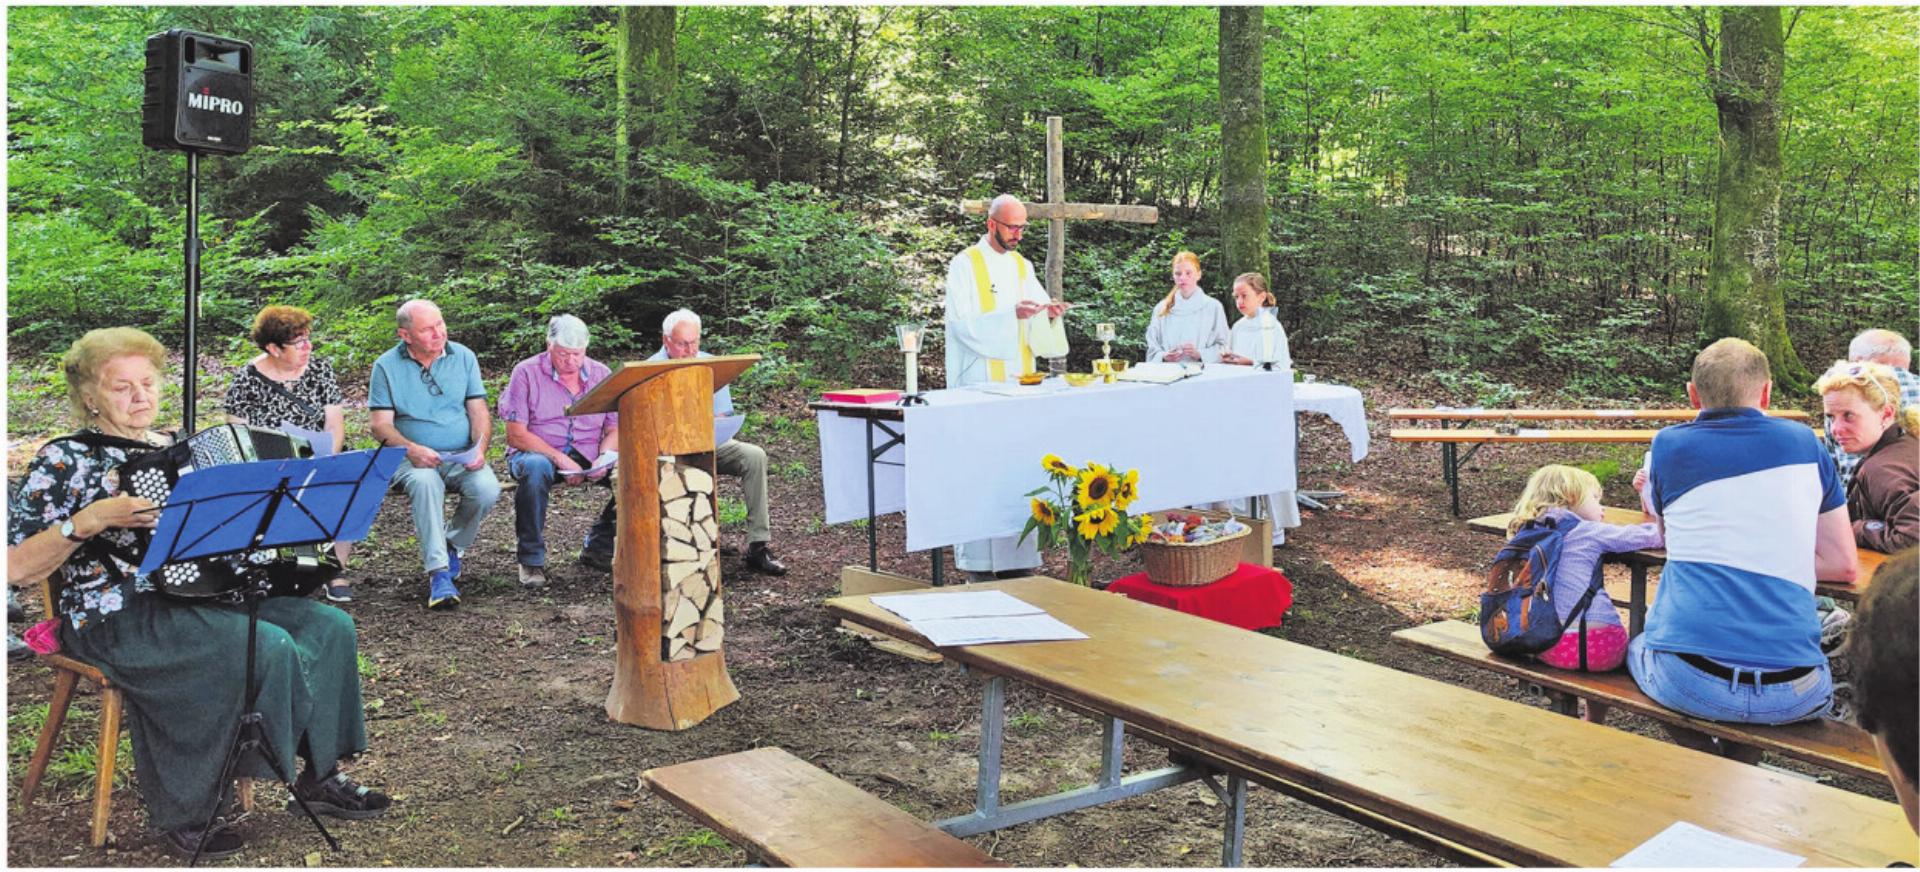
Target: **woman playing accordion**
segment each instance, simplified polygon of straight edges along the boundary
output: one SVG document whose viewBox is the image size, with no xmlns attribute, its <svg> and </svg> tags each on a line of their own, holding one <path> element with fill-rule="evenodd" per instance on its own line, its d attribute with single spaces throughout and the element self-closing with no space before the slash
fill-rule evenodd
<svg viewBox="0 0 1920 872">
<path fill-rule="evenodd" d="M 121 492 L 115 467 L 172 442 L 151 429 L 159 410 L 163 346 L 140 329 L 110 328 L 91 331 L 73 343 L 63 360 L 69 398 L 83 429 L 45 444 L 31 461 L 10 513 L 9 584 L 52 578 L 62 650 L 99 667 L 122 692 L 128 705 L 137 785 L 152 822 L 176 851 L 215 858 L 237 853 L 243 839 L 218 821 L 203 829 L 225 791 L 217 781 L 243 711 L 248 617 L 243 606 L 166 599 L 138 569 L 158 515 L 152 502 Z M 261 603 L 256 667 L 259 695 L 256 704 L 283 771 L 292 772 L 294 755 L 306 762 L 292 788 L 315 812 L 351 820 L 385 813 L 390 798 L 354 783 L 336 768 L 339 761 L 366 749 L 366 732 L 357 669 L 354 621 L 339 609 L 303 598 L 275 597 Z M 239 776 L 273 777 L 263 759 L 242 760 Z"/>
</svg>

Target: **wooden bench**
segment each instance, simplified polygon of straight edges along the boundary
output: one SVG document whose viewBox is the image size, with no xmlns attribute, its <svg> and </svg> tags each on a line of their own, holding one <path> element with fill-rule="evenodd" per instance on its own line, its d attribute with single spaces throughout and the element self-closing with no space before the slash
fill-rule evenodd
<svg viewBox="0 0 1920 872">
<path fill-rule="evenodd" d="M 1450 489 L 1452 514 L 1459 517 L 1459 471 L 1485 443 L 1559 444 L 1582 443 L 1619 444 L 1649 443 L 1657 429 L 1560 429 L 1516 428 L 1506 433 L 1499 427 L 1469 427 L 1474 424 L 1561 421 L 1588 422 L 1631 422 L 1667 424 L 1693 420 L 1698 413 L 1692 409 L 1503 409 L 1393 408 L 1387 413 L 1391 421 L 1438 424 L 1437 428 L 1392 428 L 1389 439 L 1402 442 L 1435 443 L 1441 445 L 1443 479 Z M 1768 409 L 1768 416 L 1803 422 L 1811 421 L 1809 415 L 1803 411 Z M 1473 444 L 1463 457 L 1457 452 L 1461 443 Z"/>
<path fill-rule="evenodd" d="M 775 746 L 762 748 L 644 771 L 641 778 L 653 792 L 771 865 L 794 867 L 993 867 L 1007 864 Z"/>
<path fill-rule="evenodd" d="M 1460 621 L 1445 621 L 1395 632 L 1392 640 L 1414 649 L 1510 676 L 1542 689 L 1554 702 L 1555 711 L 1574 715 L 1574 699 L 1585 699 L 1712 735 L 1732 743 L 1754 747 L 1844 773 L 1877 779 L 1886 777 L 1869 733 L 1856 727 L 1830 719 L 1774 726 L 1724 723 L 1695 719 L 1668 709 L 1644 694 L 1625 670 L 1598 674 L 1559 670 L 1535 662 L 1501 657 L 1489 651 L 1480 636 L 1478 626 Z"/>
<path fill-rule="evenodd" d="M 1653 583 L 1649 580 L 1647 570 L 1664 566 L 1667 559 L 1665 549 L 1648 549 L 1639 551 L 1603 555 L 1603 562 L 1627 564 L 1632 574 L 1626 600 L 1622 601 L 1616 585 L 1608 585 L 1608 593 L 1615 603 L 1629 607 L 1629 634 L 1636 637 L 1643 627 L 1645 612 L 1653 595 Z M 1885 553 L 1858 548 L 1856 581 L 1846 584 L 1821 581 L 1816 583 L 1816 594 L 1854 603 L 1865 593 L 1872 577 L 1887 557 Z M 1474 518 L 1467 522 L 1469 529 L 1479 532 L 1505 536 L 1512 512 Z M 1603 521 L 1612 524 L 1638 524 L 1645 520 L 1640 510 L 1603 506 Z"/>
</svg>

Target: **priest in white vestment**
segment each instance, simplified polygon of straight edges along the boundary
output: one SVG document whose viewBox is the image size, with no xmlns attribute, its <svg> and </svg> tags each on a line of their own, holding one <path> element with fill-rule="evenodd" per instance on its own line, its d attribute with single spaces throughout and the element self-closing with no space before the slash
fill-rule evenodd
<svg viewBox="0 0 1920 872">
<path fill-rule="evenodd" d="M 1277 304 L 1263 275 L 1256 272 L 1247 272 L 1235 278 L 1232 291 L 1235 304 L 1242 317 L 1231 328 L 1229 350 L 1221 356 L 1224 364 L 1253 365 L 1271 362 L 1276 371 L 1291 372 L 1291 359 L 1286 332 L 1275 315 Z M 1263 499 L 1268 505 L 1268 516 L 1274 521 L 1273 544 L 1283 544 L 1286 529 L 1300 526 L 1301 522 L 1295 491 L 1274 492 Z M 1228 507 L 1237 512 L 1252 512 L 1251 499 L 1232 502 Z"/>
<path fill-rule="evenodd" d="M 950 263 L 945 286 L 947 387 L 952 388 L 1012 380 L 1022 373 L 1035 371 L 1035 358 L 1064 356 L 1068 350 L 1062 317 L 1068 304 L 1052 300 L 1029 262 L 1016 251 L 1027 225 L 1027 207 L 1012 195 L 1000 195 L 988 206 L 987 233 L 974 245 L 957 254 Z M 1041 564 L 1035 536 L 1020 544 L 1017 535 L 955 545 L 957 565 L 978 580 L 995 574 L 1023 574 Z M 1010 502 L 1024 500 L 1022 492 L 1005 495 Z"/>
<path fill-rule="evenodd" d="M 1220 302 L 1201 290 L 1198 284 L 1201 272 L 1197 255 L 1189 251 L 1182 251 L 1174 256 L 1172 271 L 1174 287 L 1163 301 L 1155 306 L 1146 334 L 1147 362 L 1219 362 L 1229 343 L 1229 333 L 1224 308 Z"/>
</svg>

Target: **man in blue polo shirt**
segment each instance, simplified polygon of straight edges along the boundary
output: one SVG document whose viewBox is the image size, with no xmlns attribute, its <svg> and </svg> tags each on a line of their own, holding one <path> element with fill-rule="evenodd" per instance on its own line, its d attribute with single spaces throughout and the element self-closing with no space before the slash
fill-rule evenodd
<svg viewBox="0 0 1920 872">
<path fill-rule="evenodd" d="M 383 445 L 406 448 L 407 462 L 393 479 L 409 496 L 424 568 L 429 580 L 428 609 L 443 609 L 460 603 L 455 581 L 461 573 L 460 553 L 470 548 L 480 524 L 500 496 L 500 486 L 485 457 L 492 424 L 477 358 L 467 347 L 449 340 L 441 311 L 430 301 L 415 299 L 402 304 L 396 315 L 399 343 L 376 360 L 371 373 L 368 398 L 371 432 Z M 449 490 L 461 497 L 449 525 L 444 514 Z"/>
<path fill-rule="evenodd" d="M 1809 427 L 1764 415 L 1772 388 L 1765 354 L 1745 341 L 1728 337 L 1697 355 L 1688 387 L 1689 401 L 1700 413 L 1694 421 L 1662 429 L 1652 442 L 1648 501 L 1661 517 L 1668 554 L 1658 596 L 1648 613 L 1645 631 L 1629 645 L 1628 667 L 1642 690 L 1661 704 L 1688 715 L 1716 721 L 1774 724 L 1812 719 L 1827 712 L 1832 696 L 1831 673 L 1819 645 L 1820 626 L 1814 603 L 1815 580 L 1852 581 L 1857 557 L 1835 466 Z M 1684 744 L 1700 746 L 1705 738 L 1689 731 L 1673 735 Z"/>
</svg>

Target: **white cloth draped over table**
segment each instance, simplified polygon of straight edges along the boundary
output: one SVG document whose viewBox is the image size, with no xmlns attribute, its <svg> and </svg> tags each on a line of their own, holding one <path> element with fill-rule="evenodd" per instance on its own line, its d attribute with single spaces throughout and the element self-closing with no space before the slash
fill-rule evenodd
<svg viewBox="0 0 1920 872">
<path fill-rule="evenodd" d="M 1160 301 L 1154 303 L 1153 314 L 1146 332 L 1146 361 L 1151 362 L 1163 361 L 1168 353 L 1186 343 L 1192 343 L 1200 353 L 1204 363 L 1216 363 L 1228 347 L 1229 331 L 1224 306 L 1202 289 L 1196 289 L 1192 296 L 1183 298 L 1176 292 L 1169 312 L 1162 314 Z"/>
<path fill-rule="evenodd" d="M 1029 516 L 1026 493 L 1048 482 L 1039 459 L 1052 452 L 1073 463 L 1099 462 L 1140 471 L 1140 497 L 1128 512 L 1149 512 L 1295 488 L 1293 389 L 1290 373 L 1217 365 L 1194 378 L 1169 385 L 1127 383 L 1063 389 L 1047 396 L 1011 397 L 964 389 L 929 392 L 929 404 L 905 409 L 906 451 L 888 456 L 905 460 L 904 475 L 898 467 L 876 466 L 877 514 L 907 510 L 907 550 L 916 551 L 998 537 L 1016 537 Z M 866 517 L 865 422 L 821 411 L 819 426 L 828 524 Z M 1264 434 L 1255 452 L 1195 448 L 1195 436 L 1229 441 L 1233 434 Z M 1188 422 L 1193 436 L 1168 435 L 1167 422 Z"/>
<path fill-rule="evenodd" d="M 957 255 L 950 261 L 945 290 L 946 362 L 949 389 L 1006 380 L 1032 369 L 1034 357 L 1064 356 L 1069 351 L 1062 321 L 1042 314 L 1024 320 L 1016 317 L 1016 305 L 1023 301 L 1051 303 L 1050 295 L 1033 274 L 1032 266 L 1016 251 L 996 252 L 985 235 L 973 246 Z M 1032 538 L 1023 545 L 1011 537 L 958 543 L 955 561 L 962 570 L 991 571 L 1039 567 L 1041 558 Z"/>
</svg>

